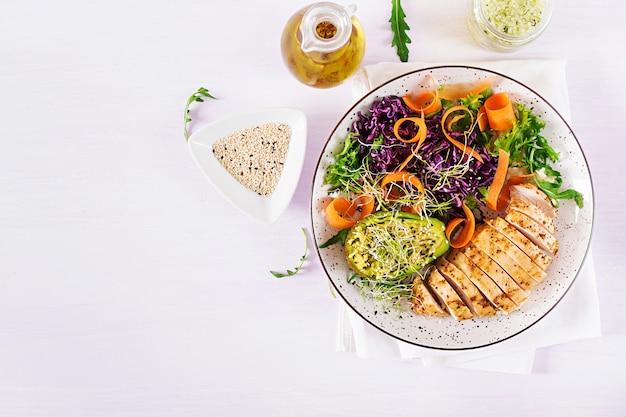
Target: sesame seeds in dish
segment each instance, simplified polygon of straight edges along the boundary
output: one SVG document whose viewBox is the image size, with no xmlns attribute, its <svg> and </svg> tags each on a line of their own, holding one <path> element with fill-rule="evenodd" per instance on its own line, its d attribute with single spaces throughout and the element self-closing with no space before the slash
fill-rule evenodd
<svg viewBox="0 0 626 417">
<path fill-rule="evenodd" d="M 268 123 L 239 130 L 222 138 L 213 144 L 213 152 L 220 163 L 236 180 L 252 191 L 264 196 L 271 195 L 279 182 L 287 155 L 291 134 L 291 128 L 285 123 Z"/>
</svg>

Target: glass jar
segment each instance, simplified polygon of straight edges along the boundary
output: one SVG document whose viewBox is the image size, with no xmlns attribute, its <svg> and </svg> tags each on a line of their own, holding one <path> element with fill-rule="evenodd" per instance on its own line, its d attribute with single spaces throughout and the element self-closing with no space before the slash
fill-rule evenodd
<svg viewBox="0 0 626 417">
<path fill-rule="evenodd" d="M 538 38 L 544 31 L 550 22 L 553 6 L 553 0 L 468 0 L 466 15 L 466 20 L 469 31 L 478 44 L 486 48 L 504 52 L 510 52 L 514 51 Z"/>
<path fill-rule="evenodd" d="M 319 88 L 330 88 L 338 85 L 351 76 L 358 70 L 365 52 L 365 38 L 363 28 L 355 15 L 356 5 L 345 7 L 329 2 L 318 2 L 310 5 L 300 10 L 290 17 L 284 28 L 281 39 L 281 49 L 283 60 L 292 75 L 304 84 Z"/>
</svg>

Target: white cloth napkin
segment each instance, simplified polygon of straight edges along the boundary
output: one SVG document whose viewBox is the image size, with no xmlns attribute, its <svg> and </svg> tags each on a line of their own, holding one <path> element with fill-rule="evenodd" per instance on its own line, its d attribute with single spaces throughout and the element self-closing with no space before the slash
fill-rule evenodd
<svg viewBox="0 0 626 417">
<path fill-rule="evenodd" d="M 341 300 L 337 338 L 337 350 L 351 352 L 363 358 L 391 359 L 420 361 L 425 366 L 445 366 L 479 370 L 523 374 L 532 373 L 535 350 L 542 347 L 601 335 L 600 317 L 592 252 L 590 250 L 578 277 L 565 298 L 542 320 L 516 337 L 491 346 L 467 351 L 444 351 L 419 347 L 390 337 L 365 321 Z M 352 81 L 353 97 L 357 100 L 374 88 L 391 78 L 416 69 L 439 65 L 467 65 L 488 69 L 510 76 L 527 85 L 541 95 L 557 109 L 566 120 L 570 120 L 569 98 L 565 75 L 565 60 L 504 60 L 485 62 L 441 63 L 414 62 L 410 63 L 381 63 L 361 68 Z"/>
</svg>

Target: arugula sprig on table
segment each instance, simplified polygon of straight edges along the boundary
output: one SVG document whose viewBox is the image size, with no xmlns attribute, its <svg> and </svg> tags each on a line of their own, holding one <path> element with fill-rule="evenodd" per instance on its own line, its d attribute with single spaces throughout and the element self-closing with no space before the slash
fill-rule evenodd
<svg viewBox="0 0 626 417">
<path fill-rule="evenodd" d="M 206 88 L 200 87 L 195 93 L 191 95 L 186 104 L 184 111 L 184 137 L 187 142 L 189 138 L 188 131 L 187 127 L 189 122 L 193 121 L 189 116 L 189 112 L 191 104 L 195 102 L 205 102 L 203 97 L 213 99 L 218 99 L 212 95 Z"/>
<path fill-rule="evenodd" d="M 405 20 L 406 16 L 401 4 L 401 0 L 392 0 L 392 7 L 391 16 L 389 20 L 393 34 L 391 47 L 396 47 L 397 54 L 402 62 L 407 62 L 409 53 L 407 44 L 411 43 L 411 40 L 406 32 L 411 29 Z"/>
<path fill-rule="evenodd" d="M 301 228 L 305 238 L 305 250 L 303 254 L 300 259 L 300 264 L 292 270 L 287 269 L 285 273 L 281 272 L 269 271 L 274 277 L 279 278 L 296 275 L 302 268 L 306 259 L 308 252 L 308 236 L 305 228 Z"/>
</svg>

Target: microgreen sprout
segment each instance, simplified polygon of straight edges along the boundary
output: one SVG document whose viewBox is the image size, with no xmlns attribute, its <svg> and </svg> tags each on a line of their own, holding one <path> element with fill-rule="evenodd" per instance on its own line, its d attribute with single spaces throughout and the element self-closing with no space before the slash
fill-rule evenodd
<svg viewBox="0 0 626 417">
<path fill-rule="evenodd" d="M 408 311 L 407 304 L 412 298 L 412 285 L 413 279 L 421 279 L 420 275 L 410 277 L 401 281 L 368 279 L 357 275 L 354 275 L 347 281 L 356 286 L 364 297 L 370 298 L 381 305 L 382 308 L 387 311 L 399 312 Z"/>
<path fill-rule="evenodd" d="M 451 180 L 456 179 L 463 179 L 471 170 L 470 166 L 471 158 L 463 158 L 459 163 L 446 165 L 450 159 L 443 159 L 434 164 L 425 165 L 424 181 L 429 183 L 432 190 L 441 190 L 451 186 Z M 420 154 L 419 158 L 422 158 Z"/>
</svg>

